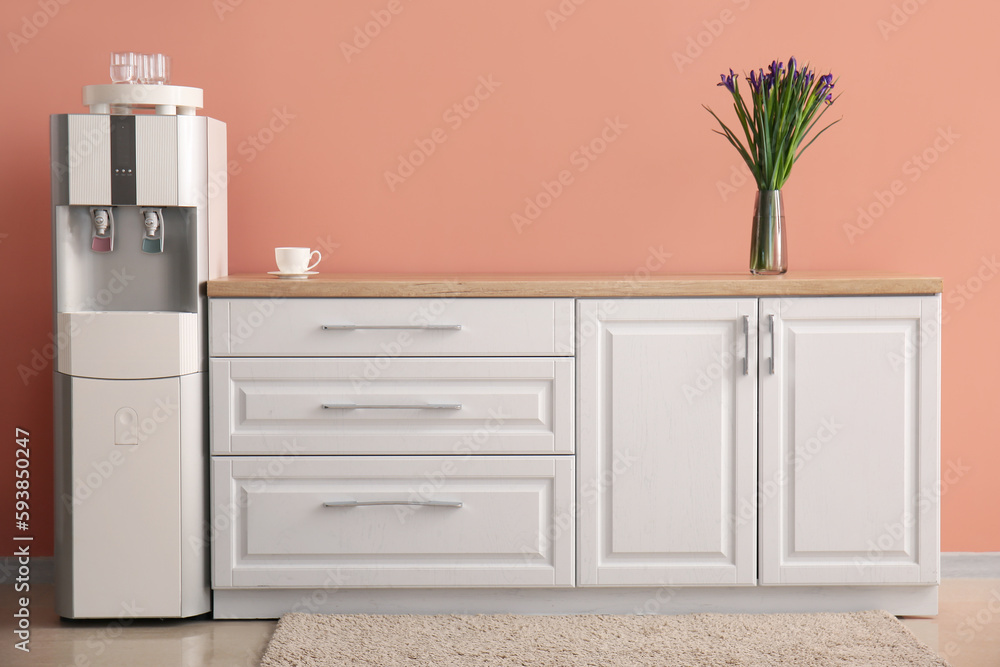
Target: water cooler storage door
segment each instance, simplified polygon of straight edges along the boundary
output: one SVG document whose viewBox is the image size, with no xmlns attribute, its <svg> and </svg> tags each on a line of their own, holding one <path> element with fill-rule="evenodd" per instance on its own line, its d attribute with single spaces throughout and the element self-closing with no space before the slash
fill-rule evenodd
<svg viewBox="0 0 1000 667">
<path fill-rule="evenodd" d="M 59 491 L 60 511 L 68 512 L 70 533 L 59 537 L 71 540 L 72 557 L 60 573 L 63 579 L 57 587 L 57 611 L 62 616 L 80 618 L 161 617 L 189 616 L 209 610 L 204 537 L 204 478 L 203 395 L 200 390 L 205 374 L 143 380 L 114 380 L 62 377 L 63 389 L 69 396 L 61 401 L 71 443 L 60 443 L 64 455 L 70 450 L 69 477 Z"/>
</svg>

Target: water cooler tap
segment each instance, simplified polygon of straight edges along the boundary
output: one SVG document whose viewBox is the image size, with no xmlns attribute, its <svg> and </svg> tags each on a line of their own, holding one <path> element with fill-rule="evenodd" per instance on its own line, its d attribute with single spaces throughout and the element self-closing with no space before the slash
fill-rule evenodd
<svg viewBox="0 0 1000 667">
<path fill-rule="evenodd" d="M 114 231 L 114 220 L 111 208 L 99 208 L 95 207 L 90 209 L 94 229 L 92 237 L 91 249 L 96 252 L 111 252 L 113 249 Z"/>
<path fill-rule="evenodd" d="M 145 231 L 142 241 L 142 251 L 146 253 L 163 253 L 164 229 L 162 210 L 158 208 L 144 208 L 142 211 L 144 221 Z"/>
</svg>

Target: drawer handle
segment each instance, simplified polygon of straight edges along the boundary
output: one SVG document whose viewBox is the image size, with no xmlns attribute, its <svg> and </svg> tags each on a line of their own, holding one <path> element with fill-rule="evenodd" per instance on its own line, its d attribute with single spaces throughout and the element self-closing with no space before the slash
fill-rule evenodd
<svg viewBox="0 0 1000 667">
<path fill-rule="evenodd" d="M 359 409 L 424 409 L 447 410 L 461 410 L 463 406 L 461 403 L 439 403 L 417 404 L 363 404 L 346 403 L 342 404 L 323 404 L 322 409 L 342 409 L 346 410 Z"/>
<path fill-rule="evenodd" d="M 375 506 L 422 506 L 456 508 L 462 508 L 464 504 L 460 501 L 420 501 L 398 500 L 364 501 L 349 500 L 345 501 L 332 501 L 324 502 L 323 507 L 352 507 Z"/>
<path fill-rule="evenodd" d="M 461 330 L 463 325 L 457 324 L 440 324 L 418 325 L 366 325 L 345 324 L 341 325 L 322 325 L 320 329 L 325 330 L 352 331 L 355 330 Z"/>
</svg>

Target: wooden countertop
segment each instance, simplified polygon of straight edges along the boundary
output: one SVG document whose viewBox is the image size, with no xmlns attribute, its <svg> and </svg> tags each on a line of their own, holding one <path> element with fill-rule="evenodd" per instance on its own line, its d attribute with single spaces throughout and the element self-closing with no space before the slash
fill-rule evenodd
<svg viewBox="0 0 1000 667">
<path fill-rule="evenodd" d="M 654 297 L 837 295 L 896 295 L 941 293 L 943 282 L 941 278 L 902 274 L 855 272 L 790 272 L 781 276 L 755 276 L 750 274 L 658 275 L 639 277 L 615 274 L 320 274 L 305 280 L 287 280 L 264 274 L 240 274 L 208 281 L 207 293 L 209 297 L 493 297 Z"/>
</svg>

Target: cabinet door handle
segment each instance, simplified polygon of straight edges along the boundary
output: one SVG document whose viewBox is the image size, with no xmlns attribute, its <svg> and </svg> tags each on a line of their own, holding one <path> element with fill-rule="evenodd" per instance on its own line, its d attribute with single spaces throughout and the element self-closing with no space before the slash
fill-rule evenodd
<svg viewBox="0 0 1000 667">
<path fill-rule="evenodd" d="M 368 404 L 342 403 L 340 404 L 322 404 L 322 409 L 337 409 L 342 410 L 365 409 L 424 409 L 447 410 L 462 410 L 462 403 L 438 403 L 416 404 Z"/>
<path fill-rule="evenodd" d="M 769 324 L 770 342 L 771 350 L 769 362 L 769 372 L 771 375 L 775 374 L 776 363 L 775 358 L 775 314 L 769 314 Z"/>
<path fill-rule="evenodd" d="M 440 324 L 418 325 L 369 325 L 347 324 L 339 324 L 335 325 L 321 325 L 321 330 L 340 331 L 369 330 L 461 330 L 463 325 L 457 324 Z"/>
<path fill-rule="evenodd" d="M 745 355 L 743 361 L 743 375 L 749 375 L 749 315 L 743 315 L 743 327 L 745 350 Z"/>
<path fill-rule="evenodd" d="M 381 506 L 421 506 L 455 508 L 462 508 L 464 504 L 460 501 L 421 501 L 399 500 L 360 501 L 356 500 L 347 500 L 345 501 L 330 501 L 322 503 L 324 507 L 348 507 Z"/>
</svg>

